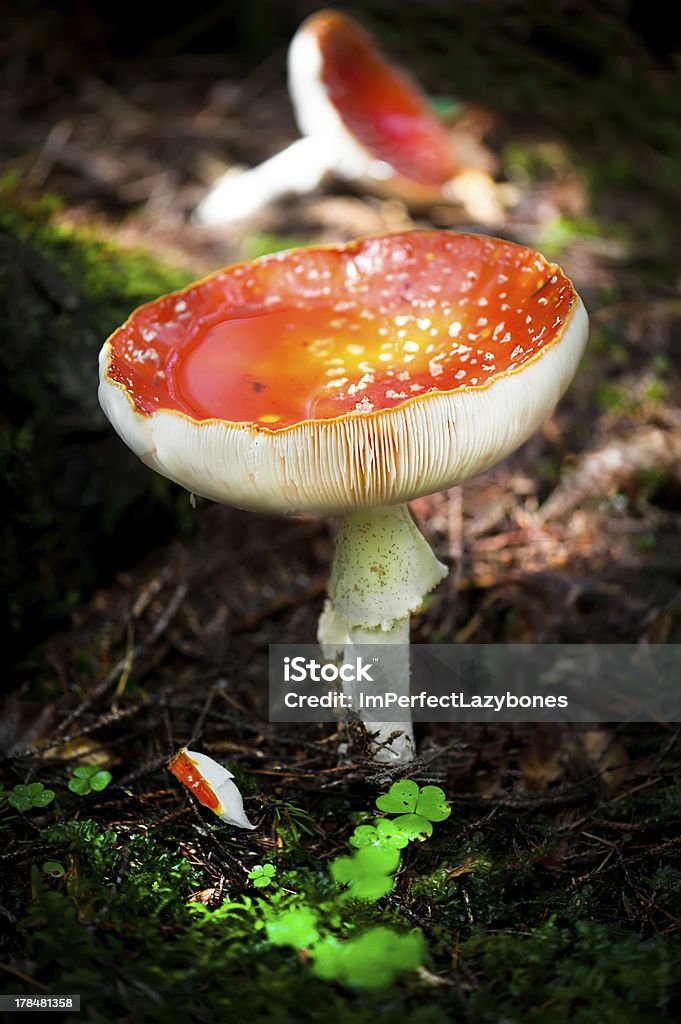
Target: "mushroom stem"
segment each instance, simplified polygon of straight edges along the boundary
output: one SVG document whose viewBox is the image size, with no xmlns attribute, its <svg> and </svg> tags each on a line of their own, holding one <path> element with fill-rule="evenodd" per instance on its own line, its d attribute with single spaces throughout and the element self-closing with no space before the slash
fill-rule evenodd
<svg viewBox="0 0 681 1024">
<path fill-rule="evenodd" d="M 289 194 L 305 194 L 314 190 L 332 168 L 333 154 L 316 139 L 301 138 L 256 167 L 239 173 L 231 170 L 220 177 L 197 207 L 193 215 L 194 221 L 209 226 L 218 225 L 238 221 L 253 215 L 275 200 Z"/>
<path fill-rule="evenodd" d="M 329 591 L 330 597 L 319 620 L 318 639 L 326 658 L 342 653 L 346 661 L 355 659 L 357 645 L 387 645 L 396 650 L 382 652 L 381 673 L 397 696 L 408 696 L 410 673 L 408 651 L 410 614 L 422 604 L 425 597 L 447 574 L 447 568 L 437 560 L 430 546 L 415 525 L 405 504 L 386 508 L 361 510 L 342 517 L 339 526 Z M 414 752 L 412 717 L 400 722 L 375 722 L 375 712 L 359 706 L 359 690 L 366 695 L 380 696 L 380 685 L 373 693 L 369 682 L 353 683 L 344 686 L 368 731 L 373 733 L 374 759 L 395 763 L 410 760 Z M 398 731 L 400 735 L 389 742 L 391 734 Z"/>
</svg>

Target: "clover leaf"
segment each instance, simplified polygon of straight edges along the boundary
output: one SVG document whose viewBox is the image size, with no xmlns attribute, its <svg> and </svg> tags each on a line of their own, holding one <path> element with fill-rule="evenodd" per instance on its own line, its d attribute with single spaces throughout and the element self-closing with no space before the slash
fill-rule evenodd
<svg viewBox="0 0 681 1024">
<path fill-rule="evenodd" d="M 448 805 L 444 791 L 436 786 L 426 786 L 421 788 L 411 780 L 402 780 L 393 784 L 387 794 L 383 794 L 377 798 L 376 804 L 379 809 L 388 813 L 397 813 L 398 817 L 392 820 L 392 826 L 396 833 L 405 836 L 407 840 L 424 839 L 433 834 L 432 821 L 444 821 L 451 813 L 451 809 Z"/>
<path fill-rule="evenodd" d="M 110 772 L 99 768 L 97 765 L 83 765 L 74 769 L 72 773 L 73 777 L 68 783 L 68 787 L 71 792 L 82 796 L 87 795 L 91 792 L 98 792 L 102 791 L 109 785 L 113 778 Z"/>
<path fill-rule="evenodd" d="M 384 812 L 399 814 L 415 812 L 419 791 L 419 785 L 411 780 L 400 780 L 391 786 L 389 792 L 378 797 L 376 801 L 377 807 Z"/>
<path fill-rule="evenodd" d="M 420 815 L 414 814 L 405 814 L 393 819 L 394 826 L 398 832 L 404 835 L 408 842 L 416 840 L 423 841 L 431 836 L 433 831 L 433 827 L 430 821 Z"/>
<path fill-rule="evenodd" d="M 269 941 L 274 945 L 281 946 L 289 945 L 296 949 L 306 949 L 318 941 L 319 937 L 316 914 L 310 909 L 306 907 L 282 912 L 272 919 L 266 922 L 266 929 Z"/>
<path fill-rule="evenodd" d="M 359 937 L 343 943 L 332 937 L 323 939 L 313 950 L 314 961 L 312 972 L 320 978 L 339 981 L 351 987 L 377 989 L 388 987 L 401 972 L 414 969 L 422 964 L 425 954 L 425 943 L 422 933 L 418 930 L 401 935 L 386 927 L 380 926 L 369 930 Z"/>
<path fill-rule="evenodd" d="M 358 849 L 373 846 L 385 847 L 400 849 L 408 845 L 409 837 L 396 828 L 392 820 L 388 819 L 378 819 L 374 826 L 368 825 L 361 825 L 357 827 L 349 840 L 349 844 Z"/>
<path fill-rule="evenodd" d="M 16 785 L 7 797 L 9 803 L 18 810 L 23 812 L 31 809 L 44 807 L 50 804 L 55 796 L 54 791 L 45 788 L 42 783 L 36 782 L 25 785 Z"/>
<path fill-rule="evenodd" d="M 255 865 L 249 873 L 247 877 L 251 880 L 253 885 L 257 887 L 266 887 L 273 883 L 276 870 L 274 866 L 270 862 L 263 865 Z"/>
<path fill-rule="evenodd" d="M 398 850 L 385 846 L 373 846 L 360 847 L 352 857 L 339 857 L 330 864 L 331 875 L 338 884 L 348 884 L 347 897 L 370 900 L 377 900 L 392 890 L 394 882 L 392 874 L 398 867 L 400 856 Z"/>
<path fill-rule="evenodd" d="M 417 814 L 427 819 L 432 822 L 439 822 L 447 819 L 451 813 L 451 809 L 448 805 L 444 791 L 439 787 L 430 785 L 423 787 L 420 791 L 415 810 Z"/>
</svg>

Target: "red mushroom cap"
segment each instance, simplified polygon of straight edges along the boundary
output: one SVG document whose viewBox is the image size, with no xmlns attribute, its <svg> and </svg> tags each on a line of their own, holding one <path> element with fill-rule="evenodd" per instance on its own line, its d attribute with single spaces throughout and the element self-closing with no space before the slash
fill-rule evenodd
<svg viewBox="0 0 681 1024">
<path fill-rule="evenodd" d="M 392 182 L 392 191 L 402 191 L 415 198 L 436 198 L 444 185 L 461 169 L 454 157 L 448 133 L 429 107 L 428 100 L 413 80 L 386 60 L 376 48 L 368 35 L 346 15 L 334 10 L 321 10 L 305 21 L 292 41 L 289 56 L 289 87 L 300 127 L 304 134 L 328 140 L 331 147 L 338 149 L 343 172 L 343 157 L 347 161 L 346 176 Z"/>
<path fill-rule="evenodd" d="M 346 245 L 295 250 L 229 267 L 184 290 L 139 308 L 102 348 L 100 401 L 122 438 L 153 467 L 197 493 L 243 507 L 327 512 L 397 503 L 444 488 L 491 465 L 519 445 L 549 412 L 573 376 L 586 340 L 586 315 L 574 288 L 561 270 L 530 249 L 493 238 L 431 231 L 418 231 L 360 240 Z"/>
</svg>

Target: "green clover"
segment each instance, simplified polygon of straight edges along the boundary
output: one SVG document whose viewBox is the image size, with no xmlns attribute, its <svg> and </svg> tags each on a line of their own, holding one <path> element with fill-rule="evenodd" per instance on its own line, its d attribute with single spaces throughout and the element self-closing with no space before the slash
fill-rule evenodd
<svg viewBox="0 0 681 1024">
<path fill-rule="evenodd" d="M 16 785 L 7 797 L 9 803 L 18 810 L 23 812 L 35 808 L 40 808 L 45 807 L 51 803 L 55 796 L 54 791 L 45 788 L 42 783 L 37 782 L 26 785 Z"/>
<path fill-rule="evenodd" d="M 424 841 L 432 835 L 433 829 L 431 822 L 421 815 L 411 814 L 406 814 L 400 816 L 394 820 L 395 827 L 406 837 L 408 841 Z"/>
<path fill-rule="evenodd" d="M 410 813 L 415 810 L 418 798 L 419 790 L 418 784 L 411 780 L 400 780 L 392 785 L 389 792 L 378 797 L 376 801 L 377 807 L 384 812 L 397 814 Z"/>
<path fill-rule="evenodd" d="M 277 946 L 289 945 L 296 949 L 306 949 L 318 941 L 319 937 L 316 914 L 310 909 L 306 907 L 282 912 L 266 923 L 266 930 L 270 943 Z"/>
<path fill-rule="evenodd" d="M 83 765 L 74 769 L 72 773 L 73 777 L 68 783 L 68 787 L 70 791 L 78 795 L 83 796 L 87 795 L 91 792 L 98 792 L 102 791 L 109 785 L 113 778 L 110 772 L 99 768 L 97 765 Z"/>
<path fill-rule="evenodd" d="M 394 883 L 392 873 L 398 868 L 400 857 L 398 850 L 385 846 L 372 845 L 360 848 L 352 857 L 340 857 L 331 862 L 330 871 L 333 878 L 338 884 L 347 884 L 349 887 L 345 895 L 352 898 L 371 900 L 377 900 L 391 891 Z"/>
<path fill-rule="evenodd" d="M 273 883 L 276 870 L 274 866 L 270 862 L 263 865 L 255 865 L 248 875 L 248 879 L 252 881 L 252 884 L 257 887 L 266 887 Z"/>
<path fill-rule="evenodd" d="M 377 797 L 376 806 L 384 812 L 399 814 L 392 822 L 394 828 L 409 839 L 424 839 L 433 834 L 432 821 L 444 821 L 451 813 L 451 809 L 448 805 L 443 790 L 436 786 L 426 786 L 421 788 L 411 780 L 402 780 L 393 784 L 388 793 Z"/>
<path fill-rule="evenodd" d="M 51 860 L 46 860 L 42 866 L 43 872 L 51 877 L 57 878 L 65 876 L 66 870 L 64 866 L 61 862 Z"/>
<path fill-rule="evenodd" d="M 425 943 L 422 933 L 418 930 L 401 935 L 386 927 L 381 926 L 370 929 L 358 938 L 345 942 L 339 942 L 335 937 L 327 937 L 318 944 L 313 951 L 314 960 L 312 972 L 322 979 L 339 981 L 351 987 L 370 989 L 380 989 L 391 985 L 397 976 L 404 971 L 415 969 L 421 965 L 425 956 Z"/>
<path fill-rule="evenodd" d="M 401 849 L 408 845 L 409 839 L 403 832 L 396 828 L 392 820 L 388 819 L 377 819 L 375 825 L 361 825 L 357 827 L 349 840 L 349 844 L 358 849 L 373 846 Z"/>
</svg>

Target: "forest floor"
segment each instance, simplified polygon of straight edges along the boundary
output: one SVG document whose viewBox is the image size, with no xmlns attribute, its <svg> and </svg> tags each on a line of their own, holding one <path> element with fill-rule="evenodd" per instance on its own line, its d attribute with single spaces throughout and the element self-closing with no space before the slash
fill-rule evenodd
<svg viewBox="0 0 681 1024">
<path fill-rule="evenodd" d="M 180 529 L 144 527 L 129 548 L 107 554 L 104 571 L 71 583 L 75 596 L 29 645 L 24 625 L 19 680 L 0 705 L 3 960 L 0 991 L 35 996 L 81 993 L 84 1020 L 373 1021 L 378 1013 L 423 1024 L 443 1022 L 647 1022 L 681 1019 L 681 733 L 678 724 L 417 726 L 418 759 L 400 774 L 371 762 L 359 724 L 292 726 L 267 721 L 268 645 L 313 641 L 333 555 L 333 523 L 315 518 L 276 519 L 225 508 L 163 491 L 152 495 Z M 623 23 L 596 13 L 569 27 L 550 11 L 510 23 L 491 4 L 452 27 L 449 51 L 439 44 L 439 5 L 390 20 L 387 4 L 366 4 L 365 22 L 449 106 L 454 136 L 498 181 L 506 209 L 493 228 L 447 205 L 422 212 L 339 185 L 271 208 L 240 228 L 208 230 L 188 219 L 210 180 L 232 163 L 254 164 L 297 137 L 284 80 L 284 48 L 250 63 L 191 51 L 191 37 L 169 35 L 138 58 L 111 52 L 100 66 L 40 18 L 17 27 L 4 79 L 0 157 L 8 169 L 1 226 L 11 253 L 39 252 L 45 268 L 24 274 L 49 301 L 55 332 L 72 330 L 66 285 L 90 308 L 103 294 L 67 253 L 106 251 L 101 277 L 130 260 L 141 280 L 108 301 L 101 323 L 115 328 L 112 310 L 161 292 L 223 265 L 293 246 L 421 226 L 482 231 L 534 246 L 566 269 L 591 314 L 590 346 L 574 383 L 554 414 L 514 456 L 458 489 L 413 502 L 414 517 L 451 574 L 413 618 L 413 643 L 678 643 L 681 639 L 681 268 L 681 150 L 678 75 Z M 346 899 L 330 877 L 357 825 L 372 820 L 376 797 L 402 776 L 443 788 L 453 811 L 427 841 L 405 847 L 390 893 L 377 900 Z M 165 769 L 182 745 L 211 754 L 234 772 L 255 830 L 238 832 L 193 802 Z M 394 937 L 420 933 L 427 951 L 399 973 Z M 102 786 L 68 787 L 82 766 L 97 766 Z M 92 420 L 93 466 L 111 428 Z M 171 271 L 139 272 L 139 248 Z M 49 575 L 44 546 L 23 574 Z M 93 358 L 103 339 L 84 334 L 82 360 Z M 326 967 L 319 943 L 346 945 L 342 969 L 338 945 Z M 39 589 L 25 599 L 24 617 L 39 616 Z M 356 945 L 379 926 L 384 948 Z M 275 867 L 270 885 L 255 884 L 262 864 Z M 34 212 L 41 194 L 61 197 L 57 205 Z M 63 543 L 54 518 L 45 530 Z"/>
</svg>

